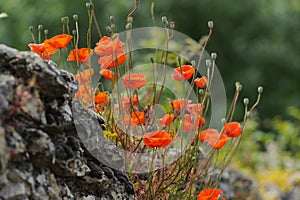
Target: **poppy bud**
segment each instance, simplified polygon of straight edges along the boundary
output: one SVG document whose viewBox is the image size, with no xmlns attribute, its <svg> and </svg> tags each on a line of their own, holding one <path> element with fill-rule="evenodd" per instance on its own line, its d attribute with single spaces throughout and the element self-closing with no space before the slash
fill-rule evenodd
<svg viewBox="0 0 300 200">
<path fill-rule="evenodd" d="M 131 16 L 130 17 L 129 16 L 127 20 L 128 22 L 129 23 L 133 23 L 133 17 Z"/>
<path fill-rule="evenodd" d="M 38 30 L 41 31 L 43 30 L 43 25 L 38 25 Z"/>
<path fill-rule="evenodd" d="M 222 124 L 225 124 L 226 122 L 226 118 L 223 117 L 221 120 Z"/>
<path fill-rule="evenodd" d="M 75 14 L 73 16 L 74 21 L 78 22 L 76 21 L 78 21 L 78 16 L 79 15 Z"/>
<path fill-rule="evenodd" d="M 163 16 L 162 19 L 163 24 L 168 27 L 169 23 L 166 16 Z"/>
<path fill-rule="evenodd" d="M 93 10 L 93 6 L 94 7 L 92 3 L 87 2 L 86 4 L 86 8 L 89 10 Z"/>
<path fill-rule="evenodd" d="M 171 21 L 173 22 L 170 22 L 170 28 L 173 29 L 175 28 L 175 22 Z"/>
<path fill-rule="evenodd" d="M 208 25 L 209 29 L 212 29 L 214 25 L 213 21 L 208 21 Z"/>
<path fill-rule="evenodd" d="M 258 88 L 258 92 L 260 95 L 263 91 L 263 88 L 264 87 L 260 86 Z"/>
<path fill-rule="evenodd" d="M 249 103 L 249 99 L 247 98 L 245 98 L 243 99 L 244 105 L 248 105 Z"/>
<path fill-rule="evenodd" d="M 202 97 L 203 96 L 205 92 L 202 88 L 201 90 L 200 88 L 199 93 Z"/>
<path fill-rule="evenodd" d="M 114 16 L 110 16 L 110 21 L 113 25 L 114 21 Z"/>
<path fill-rule="evenodd" d="M 29 26 L 29 31 L 32 32 L 33 32 L 33 26 Z"/>
<path fill-rule="evenodd" d="M 214 60 L 216 60 L 217 57 L 217 53 L 211 53 L 211 58 Z"/>
<path fill-rule="evenodd" d="M 48 34 L 48 29 L 45 29 L 44 32 L 45 38 L 47 38 Z"/>
<path fill-rule="evenodd" d="M 127 31 L 128 29 L 132 29 L 132 23 L 127 23 L 126 26 Z"/>
<path fill-rule="evenodd" d="M 105 28 L 107 32 L 111 33 L 111 27 L 110 26 L 106 26 Z"/>
<path fill-rule="evenodd" d="M 192 60 L 191 63 L 192 66 L 196 66 L 196 64 L 195 60 Z"/>
<path fill-rule="evenodd" d="M 211 60 L 207 59 L 206 61 L 206 65 L 209 69 L 210 68 L 212 64 Z"/>
<path fill-rule="evenodd" d="M 77 33 L 77 31 L 76 30 L 72 30 L 72 33 L 75 37 Z"/>
<path fill-rule="evenodd" d="M 240 82 L 236 82 L 235 84 L 236 88 L 236 91 L 240 92 L 242 90 L 242 86 Z"/>
<path fill-rule="evenodd" d="M 69 18 L 70 17 L 66 16 L 61 18 L 61 22 L 64 24 L 68 24 L 69 22 Z"/>
</svg>

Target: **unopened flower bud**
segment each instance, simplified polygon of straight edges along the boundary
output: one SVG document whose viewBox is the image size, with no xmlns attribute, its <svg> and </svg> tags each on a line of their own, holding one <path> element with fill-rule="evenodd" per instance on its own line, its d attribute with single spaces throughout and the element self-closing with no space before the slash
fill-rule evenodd
<svg viewBox="0 0 300 200">
<path fill-rule="evenodd" d="M 244 98 L 243 101 L 244 105 L 248 105 L 249 103 L 249 99 L 248 98 Z"/>
<path fill-rule="evenodd" d="M 29 26 L 29 31 L 32 32 L 33 32 L 33 28 L 34 30 L 33 26 Z"/>
<path fill-rule="evenodd" d="M 175 22 L 173 21 L 171 22 L 170 23 L 170 28 L 173 29 L 175 28 Z"/>
<path fill-rule="evenodd" d="M 182 56 L 178 56 L 177 59 L 177 60 L 180 64 L 182 59 L 181 57 Z"/>
<path fill-rule="evenodd" d="M 43 25 L 38 25 L 38 30 L 41 31 L 43 30 Z"/>
<path fill-rule="evenodd" d="M 260 86 L 258 88 L 258 93 L 262 94 L 261 93 L 263 92 L 263 88 L 264 87 Z"/>
<path fill-rule="evenodd" d="M 242 84 L 239 82 L 237 82 L 235 83 L 236 91 L 240 92 L 242 89 Z"/>
<path fill-rule="evenodd" d="M 208 25 L 209 29 L 213 29 L 214 24 L 213 21 L 208 21 Z"/>
<path fill-rule="evenodd" d="M 226 122 L 226 118 L 224 116 L 221 120 L 222 124 L 225 124 Z"/>
<path fill-rule="evenodd" d="M 77 33 L 77 31 L 76 30 L 72 30 L 72 33 L 75 37 Z"/>
<path fill-rule="evenodd" d="M 110 26 L 106 26 L 105 28 L 107 32 L 111 33 L 111 27 Z"/>
<path fill-rule="evenodd" d="M 113 25 L 114 21 L 114 16 L 110 16 L 110 21 Z"/>
<path fill-rule="evenodd" d="M 199 89 L 199 93 L 202 97 L 204 95 L 205 91 L 203 89 Z"/>
<path fill-rule="evenodd" d="M 73 16 L 74 21 L 78 22 L 76 21 L 78 21 L 78 16 L 79 15 L 75 14 Z"/>
<path fill-rule="evenodd" d="M 70 17 L 66 16 L 61 18 L 61 22 L 64 24 L 68 24 L 69 22 L 69 18 Z"/>
<path fill-rule="evenodd" d="M 126 26 L 127 31 L 128 29 L 132 29 L 132 23 L 127 23 Z"/>
<path fill-rule="evenodd" d="M 195 67 L 196 65 L 196 64 L 195 60 L 192 60 L 191 63 L 191 65 Z"/>
<path fill-rule="evenodd" d="M 165 26 L 169 26 L 169 23 L 166 16 L 163 16 L 162 19 L 162 21 Z"/>
<path fill-rule="evenodd" d="M 217 58 L 217 53 L 211 53 L 211 58 L 214 60 L 218 59 Z"/>
<path fill-rule="evenodd" d="M 133 23 L 133 17 L 131 16 L 127 18 L 128 23 Z"/>
<path fill-rule="evenodd" d="M 87 2 L 86 4 L 86 8 L 89 10 L 93 10 L 93 6 L 94 7 L 92 3 Z"/>
<path fill-rule="evenodd" d="M 206 65 L 209 69 L 210 68 L 212 64 L 211 60 L 207 59 L 206 61 Z"/>
</svg>

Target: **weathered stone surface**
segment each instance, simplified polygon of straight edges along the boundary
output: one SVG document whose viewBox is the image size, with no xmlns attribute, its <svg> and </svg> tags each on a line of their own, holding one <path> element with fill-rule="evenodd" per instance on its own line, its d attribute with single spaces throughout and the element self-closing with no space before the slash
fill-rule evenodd
<svg viewBox="0 0 300 200">
<path fill-rule="evenodd" d="M 21 52 L 0 44 L 0 199 L 110 199 L 133 199 L 133 186 L 129 181 L 127 175 L 122 172 L 110 168 L 101 163 L 88 152 L 78 134 L 74 121 L 72 94 L 78 87 L 73 75 L 63 70 L 58 70 L 55 63 L 51 61 L 44 61 L 34 53 L 28 52 Z M 88 119 L 96 118 L 96 123 L 103 128 L 104 121 L 101 117 L 92 111 L 87 111 L 78 121 L 88 130 L 94 130 Z M 108 155 L 104 153 L 114 149 L 111 142 L 99 148 L 104 150 L 103 157 L 111 157 L 114 152 Z M 122 155 L 115 155 L 116 162 L 122 166 Z"/>
</svg>

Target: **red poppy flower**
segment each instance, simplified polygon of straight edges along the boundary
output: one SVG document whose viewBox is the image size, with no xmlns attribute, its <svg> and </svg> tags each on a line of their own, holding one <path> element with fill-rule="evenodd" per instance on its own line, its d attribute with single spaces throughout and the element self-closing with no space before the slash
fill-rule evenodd
<svg viewBox="0 0 300 200">
<path fill-rule="evenodd" d="M 235 122 L 229 122 L 231 123 L 226 123 L 224 124 L 223 133 L 229 137 L 238 137 L 242 132 L 242 128 L 240 124 L 241 123 Z"/>
<path fill-rule="evenodd" d="M 92 89 L 88 83 L 84 83 L 79 86 L 79 88 L 75 94 L 75 97 L 76 99 L 81 98 L 83 102 L 87 103 L 91 103 L 92 101 L 92 96 L 91 98 L 92 93 Z"/>
<path fill-rule="evenodd" d="M 79 73 L 74 75 L 74 77 L 78 80 L 79 84 L 81 84 L 89 81 L 91 77 L 94 73 L 94 69 L 89 69 L 85 70 Z"/>
<path fill-rule="evenodd" d="M 182 81 L 184 78 L 182 74 L 180 73 L 175 73 L 171 74 L 172 79 L 178 81 Z"/>
<path fill-rule="evenodd" d="M 219 200 L 219 198 L 222 194 L 223 193 L 222 190 L 213 188 L 207 188 L 209 189 L 202 190 L 199 194 L 197 198 L 197 200 Z M 222 197 L 224 198 L 220 199 L 221 200 L 226 200 L 226 198 Z"/>
<path fill-rule="evenodd" d="M 189 113 L 194 114 L 198 114 L 202 112 L 202 107 L 201 103 L 197 103 L 199 104 L 188 104 L 186 107 L 186 109 Z"/>
<path fill-rule="evenodd" d="M 106 36 L 105 36 L 101 38 L 98 43 L 96 43 L 95 53 L 100 56 L 107 56 L 112 55 L 115 57 L 120 54 L 123 53 L 124 49 L 124 43 L 117 38 L 113 40 L 110 38 Z"/>
<path fill-rule="evenodd" d="M 189 80 L 193 75 L 195 70 L 193 66 L 189 65 L 181 65 L 183 66 L 174 69 L 175 73 L 175 75 L 171 77 L 175 78 L 178 77 L 178 79 L 180 74 L 181 76 L 182 74 L 185 80 Z M 176 75 L 177 72 L 179 75 Z"/>
<path fill-rule="evenodd" d="M 98 112 L 102 112 L 102 108 L 100 104 L 96 104 L 96 111 Z"/>
<path fill-rule="evenodd" d="M 171 124 L 174 119 L 174 115 L 172 112 L 171 114 L 167 114 L 162 117 L 163 118 L 158 119 L 158 123 L 162 126 L 164 127 L 169 125 L 170 124 Z"/>
<path fill-rule="evenodd" d="M 197 114 L 186 114 L 184 118 L 184 124 L 183 122 L 184 132 L 186 132 L 193 131 L 198 129 L 200 127 L 198 126 L 203 126 L 205 123 L 205 119 L 199 115 Z"/>
<path fill-rule="evenodd" d="M 102 69 L 101 71 L 100 69 L 100 74 L 105 78 L 109 80 L 115 80 L 119 78 L 120 76 L 120 74 L 117 74 L 113 72 L 110 70 L 106 69 Z"/>
<path fill-rule="evenodd" d="M 134 89 L 138 89 L 144 86 L 147 82 L 146 83 L 146 78 L 145 74 L 141 73 L 137 74 L 132 73 L 130 74 L 124 75 L 122 79 L 122 81 L 125 87 L 128 88 Z"/>
<path fill-rule="evenodd" d="M 221 148 L 226 144 L 228 140 L 228 136 L 224 134 L 221 135 L 217 130 L 213 129 L 209 129 L 202 131 L 200 135 L 199 140 L 203 142 L 207 142 L 212 148 L 219 149 Z"/>
<path fill-rule="evenodd" d="M 107 106 L 109 100 L 108 93 L 106 92 L 99 92 L 95 95 L 94 100 L 96 104 L 102 104 L 103 106 Z"/>
<path fill-rule="evenodd" d="M 104 56 L 98 59 L 98 63 L 101 64 L 101 69 L 112 68 L 114 68 L 120 65 L 125 61 L 127 56 L 125 55 L 127 54 L 119 54 L 118 57 L 115 57 L 111 55 Z"/>
<path fill-rule="evenodd" d="M 202 89 L 206 88 L 207 84 L 208 86 L 208 81 L 206 77 L 204 76 L 200 77 L 202 78 L 198 78 L 194 80 L 195 83 L 198 87 Z"/>
<path fill-rule="evenodd" d="M 192 102 L 191 100 L 187 100 L 180 98 L 181 99 L 177 99 L 170 102 L 171 105 L 173 109 L 177 110 L 178 109 L 183 109 L 185 106 L 185 102 L 187 102 L 187 106 Z"/>
<path fill-rule="evenodd" d="M 72 38 L 72 36 L 67 34 L 62 34 L 55 36 L 49 39 L 46 39 L 44 42 L 46 50 L 47 48 L 56 49 L 65 48 L 71 40 Z"/>
<path fill-rule="evenodd" d="M 144 112 L 138 111 L 134 111 L 136 112 L 132 112 L 131 117 L 132 126 L 133 125 L 137 125 L 144 124 Z"/>
<path fill-rule="evenodd" d="M 75 49 L 71 50 L 68 56 L 67 60 L 69 61 L 84 62 L 87 58 L 91 49 L 87 48 L 82 48 L 78 49 Z"/>
<path fill-rule="evenodd" d="M 138 103 L 138 96 L 136 95 L 134 95 L 130 98 L 124 97 L 122 98 L 122 102 L 123 106 L 129 107 L 131 104 L 132 102 L 133 105 L 137 105 Z"/>
<path fill-rule="evenodd" d="M 51 56 L 53 53 L 49 53 L 54 51 L 52 49 L 50 52 L 46 51 L 45 46 L 44 48 L 44 43 L 38 44 L 31 43 L 27 45 L 30 47 L 31 51 L 36 53 L 45 60 L 49 60 L 51 57 Z M 55 51 L 56 51 L 55 49 L 54 53 Z"/>
<path fill-rule="evenodd" d="M 152 148 L 156 147 L 160 147 L 164 148 L 169 145 L 172 141 L 173 140 L 169 133 L 163 130 L 158 130 L 158 131 L 147 133 L 143 136 L 143 141 L 147 147 Z"/>
</svg>

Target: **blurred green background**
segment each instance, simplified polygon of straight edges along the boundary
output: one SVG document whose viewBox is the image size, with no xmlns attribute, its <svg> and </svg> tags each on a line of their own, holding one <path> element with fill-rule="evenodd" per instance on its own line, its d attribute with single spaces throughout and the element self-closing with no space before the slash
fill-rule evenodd
<svg viewBox="0 0 300 200">
<path fill-rule="evenodd" d="M 264 93 L 255 118 L 249 125 L 247 139 L 245 139 L 241 151 L 247 153 L 239 157 L 241 163 L 245 162 L 253 169 L 261 166 L 264 159 L 258 158 L 268 152 L 268 144 L 274 143 L 277 155 L 300 159 L 299 147 L 300 127 L 300 54 L 300 0 L 245 0 L 241 1 L 231 0 L 224 1 L 220 0 L 155 0 L 155 13 L 157 25 L 162 27 L 161 16 L 167 16 L 170 21 L 176 21 L 176 30 L 190 36 L 197 41 L 208 32 L 207 21 L 212 19 L 215 25 L 212 37 L 206 51 L 218 53 L 217 65 L 223 77 L 229 101 L 233 95 L 235 82 L 240 81 L 243 85 L 239 106 L 242 110 L 242 97 L 250 97 L 250 103 L 254 103 L 257 93 L 257 86 L 264 85 Z M 64 16 L 69 16 L 71 20 L 73 14 L 79 14 L 81 40 L 80 47 L 85 47 L 85 36 L 87 28 L 87 11 L 85 5 L 86 1 L 80 0 L 45 0 L 41 1 L 31 0 L 7 0 L 0 3 L 0 13 L 5 12 L 9 16 L 0 19 L 0 42 L 22 50 L 29 50 L 27 44 L 32 42 L 28 28 L 30 24 L 34 26 L 36 33 L 39 23 L 48 29 L 50 37 L 60 33 L 62 29 L 60 18 Z M 124 31 L 126 17 L 134 6 L 134 0 L 94 0 L 95 12 L 103 35 L 108 35 L 104 27 L 110 24 L 109 16 L 114 15 L 117 32 Z M 150 11 L 151 0 L 141 0 L 140 7 L 134 15 L 133 28 L 148 26 L 152 26 Z M 286 169 L 285 160 L 280 160 L 274 168 Z M 97 42 L 97 31 L 93 28 L 94 39 L 93 44 Z M 292 170 L 300 170 L 300 165 L 292 164 Z M 249 158 L 249 150 L 263 154 L 252 154 Z M 236 120 L 242 120 L 238 115 Z M 269 168 L 270 163 L 266 163 Z"/>
</svg>

